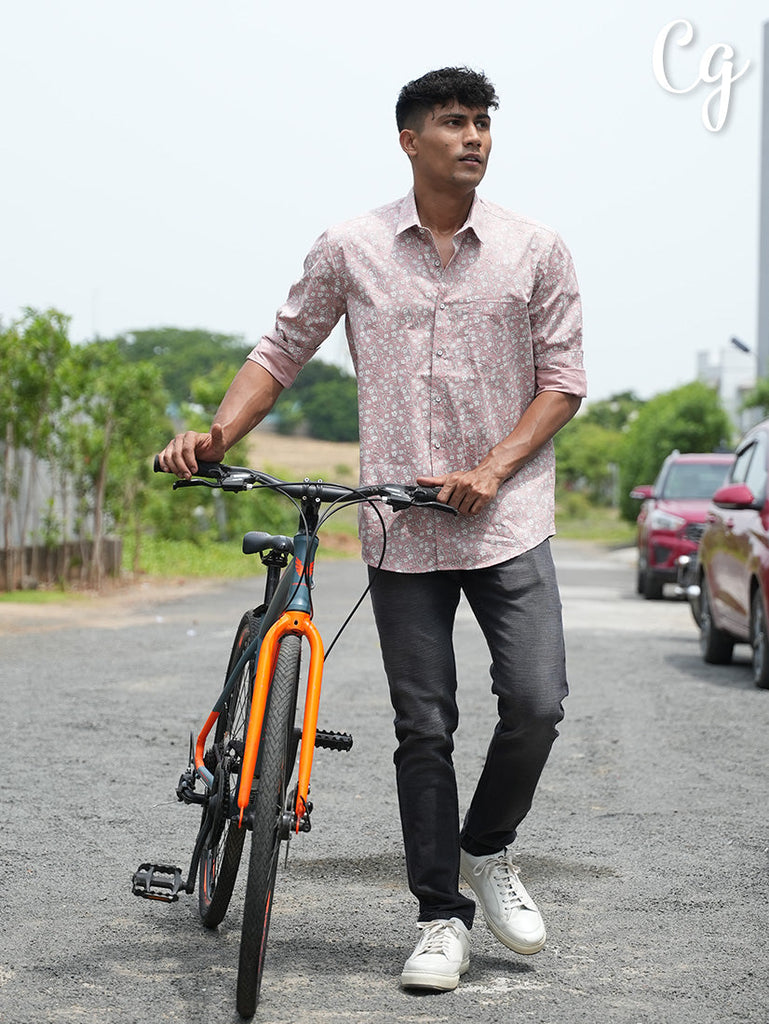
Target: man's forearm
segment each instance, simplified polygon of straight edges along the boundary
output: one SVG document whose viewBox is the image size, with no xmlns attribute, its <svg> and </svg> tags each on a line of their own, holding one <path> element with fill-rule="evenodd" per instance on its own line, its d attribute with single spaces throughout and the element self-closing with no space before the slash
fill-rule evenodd
<svg viewBox="0 0 769 1024">
<path fill-rule="evenodd" d="M 229 387 L 218 409 L 213 421 L 222 427 L 225 446 L 228 450 L 259 423 L 270 412 L 283 389 L 282 385 L 263 367 L 252 360 L 246 360 Z"/>
<path fill-rule="evenodd" d="M 534 457 L 541 448 L 577 413 L 582 401 L 580 397 L 560 391 L 544 391 L 537 394 L 511 433 L 494 447 L 482 461 L 479 468 L 490 469 L 501 483 L 512 476 Z"/>
<path fill-rule="evenodd" d="M 512 432 L 494 447 L 476 467 L 435 477 L 421 476 L 416 479 L 419 484 L 441 487 L 437 500 L 449 503 L 460 512 L 466 514 L 477 514 L 495 497 L 501 484 L 524 466 L 576 413 L 581 403 L 581 398 L 564 392 L 544 391 L 535 397 Z"/>
</svg>

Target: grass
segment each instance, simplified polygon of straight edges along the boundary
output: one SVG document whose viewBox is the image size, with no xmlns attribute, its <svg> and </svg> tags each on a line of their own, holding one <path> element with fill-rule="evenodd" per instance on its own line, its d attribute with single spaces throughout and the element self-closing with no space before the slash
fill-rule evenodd
<svg viewBox="0 0 769 1024">
<path fill-rule="evenodd" d="M 242 555 L 239 542 L 198 545 L 187 541 L 170 542 L 148 537 L 143 540 L 141 552 L 142 571 L 153 577 L 242 578 L 262 570 L 259 557 Z M 592 541 L 614 547 L 623 545 L 632 546 L 635 539 L 635 528 L 619 519 L 616 510 L 596 508 L 584 516 L 557 514 L 556 521 L 558 536 L 568 539 Z M 322 557 L 359 557 L 355 511 L 350 509 L 339 512 L 322 531 Z M 132 562 L 131 545 L 125 545 L 124 565 L 127 570 Z"/>
<path fill-rule="evenodd" d="M 145 537 L 142 541 L 140 552 L 141 573 L 152 577 L 165 578 L 183 577 L 192 578 L 241 578 L 253 575 L 263 570 L 258 556 L 247 556 L 242 553 L 239 543 L 197 543 L 190 541 L 168 541 L 153 537 Z M 123 570 L 130 573 L 133 563 L 133 545 L 128 543 L 124 546 Z"/>
<path fill-rule="evenodd" d="M 556 527 L 558 536 L 569 539 L 592 541 L 603 544 L 608 547 L 634 546 L 636 537 L 636 526 L 620 519 L 616 509 L 596 507 L 589 509 L 586 515 L 569 515 L 556 509 Z"/>
<path fill-rule="evenodd" d="M 206 579 L 225 579 L 244 578 L 264 571 L 258 556 L 245 556 L 241 551 L 239 542 L 197 544 L 191 541 L 168 541 L 146 536 L 142 541 L 140 560 L 142 575 L 159 579 L 187 578 Z M 562 538 L 596 542 L 608 547 L 631 546 L 635 543 L 635 527 L 621 520 L 616 510 L 604 508 L 588 508 L 575 515 L 559 509 L 556 516 L 557 534 Z M 322 531 L 323 557 L 359 557 L 355 510 L 346 509 L 335 516 Z M 42 604 L 61 601 L 63 597 L 76 599 L 88 596 L 75 591 L 58 588 L 0 593 L 0 602 Z M 124 546 L 123 569 L 130 576 L 132 571 L 133 553 L 132 539 L 126 539 Z"/>
<path fill-rule="evenodd" d="M 67 590 L 58 586 L 54 589 L 41 589 L 20 591 L 0 592 L 0 603 L 18 603 L 36 605 L 55 603 L 59 603 L 64 596 L 85 599 L 87 595 L 80 592 Z"/>
<path fill-rule="evenodd" d="M 259 555 L 243 555 L 239 538 L 226 543 L 209 542 L 200 544 L 192 541 L 170 541 L 148 536 L 143 538 L 140 551 L 141 572 L 151 577 L 166 578 L 181 577 L 194 578 L 244 578 L 264 571 Z M 355 509 L 344 509 L 334 516 L 321 530 L 322 557 L 358 557 L 360 549 L 357 537 L 357 520 Z M 131 573 L 133 561 L 133 538 L 124 541 L 123 566 L 125 572 Z"/>
</svg>

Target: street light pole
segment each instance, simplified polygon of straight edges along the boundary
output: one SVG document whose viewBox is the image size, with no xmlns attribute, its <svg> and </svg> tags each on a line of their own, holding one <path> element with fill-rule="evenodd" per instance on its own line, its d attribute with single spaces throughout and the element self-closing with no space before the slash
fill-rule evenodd
<svg viewBox="0 0 769 1024">
<path fill-rule="evenodd" d="M 760 189 L 760 225 L 757 354 L 757 374 L 759 379 L 769 376 L 769 21 L 764 22 L 762 92 L 762 123 Z"/>
</svg>

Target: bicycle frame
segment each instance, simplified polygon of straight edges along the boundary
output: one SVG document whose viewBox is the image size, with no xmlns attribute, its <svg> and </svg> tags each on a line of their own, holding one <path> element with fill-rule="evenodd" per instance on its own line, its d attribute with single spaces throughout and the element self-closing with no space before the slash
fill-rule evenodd
<svg viewBox="0 0 769 1024">
<path fill-rule="evenodd" d="M 284 636 L 291 634 L 307 637 L 310 649 L 310 657 L 299 763 L 294 828 L 298 833 L 306 808 L 315 744 L 323 672 L 324 650 L 322 639 L 312 619 L 310 592 L 313 581 L 314 561 L 318 538 L 313 536 L 308 557 L 308 537 L 305 531 L 294 536 L 294 555 L 265 614 L 267 624 L 277 615 L 258 645 L 257 666 L 237 800 L 239 811 L 238 826 L 243 828 L 245 811 L 249 804 L 257 761 L 263 721 L 280 642 Z M 210 788 L 213 778 L 204 764 L 205 742 L 216 722 L 232 681 L 252 651 L 246 649 L 196 740 L 195 749 L 195 768 L 202 781 Z"/>
<path fill-rule="evenodd" d="M 290 498 L 299 512 L 299 524 L 294 539 L 251 530 L 243 539 L 244 554 L 259 554 L 268 571 L 263 603 L 243 614 L 228 662 L 228 676 L 195 742 L 192 757 L 175 790 L 180 802 L 202 805 L 202 816 L 185 881 L 181 868 L 168 864 L 142 863 L 132 877 L 132 892 L 139 897 L 171 902 L 194 891 L 196 873 L 200 878 L 200 913 L 204 926 L 215 929 L 223 920 L 232 898 L 247 828 L 252 834 L 240 951 L 237 1004 L 240 1014 L 250 1017 L 258 1001 L 280 845 L 294 832 L 310 831 L 309 786 L 316 746 L 343 752 L 352 748 L 351 735 L 317 728 L 324 663 L 327 653 L 313 619 L 311 593 L 319 527 L 337 508 L 379 499 L 397 512 L 418 505 L 455 514 L 455 510 L 437 501 L 438 489 L 408 484 L 375 484 L 354 488 L 320 481 L 282 481 L 259 471 L 213 463 L 199 463 L 195 478 L 175 481 L 174 487 L 207 486 L 238 492 L 265 486 Z M 310 651 L 302 725 L 294 725 L 298 703 L 299 649 L 306 638 Z M 300 743 L 297 782 L 287 795 L 287 788 Z M 365 590 L 329 646 L 329 652 L 365 596 Z M 206 743 L 221 714 L 225 717 L 214 732 L 214 744 L 206 751 Z M 386 548 L 385 522 L 380 515 L 383 529 L 382 564 Z M 207 792 L 196 791 L 199 779 Z M 297 636 L 281 650 L 284 639 Z M 238 777 L 237 801 L 232 787 Z M 250 701 L 247 723 L 242 719 Z M 321 505 L 331 506 L 322 515 Z"/>
</svg>

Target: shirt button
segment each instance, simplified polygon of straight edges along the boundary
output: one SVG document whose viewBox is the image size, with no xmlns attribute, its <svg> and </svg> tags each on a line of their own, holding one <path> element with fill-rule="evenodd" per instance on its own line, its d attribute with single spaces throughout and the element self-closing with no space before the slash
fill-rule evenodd
<svg viewBox="0 0 769 1024">
<path fill-rule="evenodd" d="M 441 397 L 439 396 L 435 396 L 434 400 L 435 404 L 440 404 L 441 402 Z"/>
<path fill-rule="evenodd" d="M 434 266 L 436 267 L 440 267 L 441 265 L 441 261 L 439 260 L 434 260 Z"/>
<path fill-rule="evenodd" d="M 445 305 L 445 303 L 441 303 L 439 308 L 442 310 L 446 308 Z"/>
<path fill-rule="evenodd" d="M 438 349 L 436 352 L 436 356 L 438 357 L 442 357 L 444 350 L 442 349 Z"/>
<path fill-rule="evenodd" d="M 437 441 L 436 440 L 433 444 L 433 446 L 435 449 L 439 449 L 440 447 L 440 443 Z"/>
</svg>

